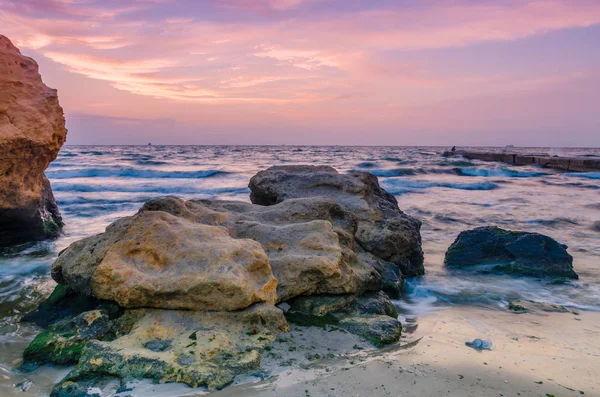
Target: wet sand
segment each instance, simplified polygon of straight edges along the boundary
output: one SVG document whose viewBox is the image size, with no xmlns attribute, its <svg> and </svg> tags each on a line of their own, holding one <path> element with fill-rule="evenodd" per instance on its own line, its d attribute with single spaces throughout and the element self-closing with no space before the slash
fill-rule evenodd
<svg viewBox="0 0 600 397">
<path fill-rule="evenodd" d="M 382 353 L 360 351 L 353 357 L 342 358 L 334 363 L 315 363 L 308 367 L 285 371 L 278 377 L 250 385 L 233 386 L 209 395 L 217 397 L 252 396 L 420 396 L 600 396 L 600 312 L 565 313 L 533 313 L 519 314 L 470 307 L 439 310 L 419 319 L 417 329 L 405 335 L 403 343 L 414 342 L 407 348 L 395 349 Z M 478 337 L 493 340 L 493 350 L 480 352 L 465 346 L 465 342 Z"/>
</svg>

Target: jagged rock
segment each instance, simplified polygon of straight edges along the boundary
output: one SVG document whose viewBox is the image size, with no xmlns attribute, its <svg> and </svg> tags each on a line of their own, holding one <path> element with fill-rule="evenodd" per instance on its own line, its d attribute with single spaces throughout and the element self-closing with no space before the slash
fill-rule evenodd
<svg viewBox="0 0 600 397">
<path fill-rule="evenodd" d="M 405 276 L 415 276 L 424 274 L 420 232 L 421 222 L 405 214 L 399 209 L 395 198 L 379 186 L 377 177 L 369 173 L 363 172 L 340 174 L 333 168 L 328 166 L 301 166 L 275 166 L 260 172 L 251 178 L 249 185 L 251 192 L 251 201 L 256 204 L 270 206 L 294 198 L 328 197 L 334 200 L 344 213 L 349 213 L 356 219 L 357 225 L 353 234 L 362 249 L 386 261 L 392 262 L 397 265 Z"/>
<path fill-rule="evenodd" d="M 43 173 L 50 163 L 55 159 L 66 138 L 65 122 L 62 109 L 59 104 L 56 90 L 47 87 L 42 81 L 37 64 L 33 59 L 23 56 L 7 37 L 0 35 L 0 115 L 0 246 L 7 246 L 57 236 L 63 223 L 51 189 L 50 184 Z"/>
<path fill-rule="evenodd" d="M 192 221 L 226 228 L 232 237 L 256 240 L 261 244 L 267 255 L 277 282 L 277 300 L 283 301 L 299 295 L 326 293 L 335 294 L 361 293 L 367 290 L 380 289 L 381 277 L 374 267 L 360 260 L 353 250 L 354 246 L 351 232 L 355 224 L 354 219 L 348 214 L 343 214 L 335 201 L 326 198 L 289 200 L 283 203 L 268 207 L 233 201 L 183 200 L 173 197 L 148 201 L 140 211 L 164 211 Z"/>
<path fill-rule="evenodd" d="M 256 302 L 274 303 L 276 299 L 276 281 L 271 270 L 268 258 L 260 244 L 248 239 L 234 239 L 222 228 L 200 224 L 160 211 L 144 211 L 132 217 L 123 219 L 108 227 L 105 233 L 82 240 L 70 246 L 53 264 L 52 275 L 60 283 L 66 283 L 79 292 L 101 299 L 113 300 L 125 308 L 150 307 L 172 309 L 210 310 L 235 310 L 245 308 Z"/>
<path fill-rule="evenodd" d="M 212 390 L 221 388 L 232 382 L 236 375 L 258 369 L 260 362 L 260 350 L 273 341 L 278 334 L 290 330 L 281 310 L 273 306 L 255 305 L 243 311 L 233 312 L 209 312 L 145 309 L 133 310 L 142 313 L 131 333 L 109 342 L 92 341 L 88 342 L 75 369 L 66 376 L 52 393 L 57 396 L 68 387 L 79 389 L 75 385 L 81 382 L 88 383 L 92 378 L 149 379 L 158 382 L 182 382 L 193 387 L 206 386 Z M 155 349 L 160 340 L 164 342 L 165 349 Z"/>
<path fill-rule="evenodd" d="M 487 272 L 514 274 L 537 277 L 554 277 L 579 278 L 573 269 L 573 258 L 566 250 L 566 246 L 545 235 L 534 233 L 510 231 L 495 227 L 481 227 L 461 232 L 457 238 L 447 251 L 445 257 L 446 266 L 457 268 L 472 268 Z"/>
<path fill-rule="evenodd" d="M 286 313 L 286 317 L 289 321 L 299 325 L 324 327 L 328 325 L 334 325 L 344 329 L 349 332 L 362 337 L 375 346 L 380 347 L 384 345 L 397 342 L 401 336 L 402 327 L 395 307 L 386 294 L 381 291 L 377 292 L 370 292 L 358 297 L 354 295 L 323 295 L 299 297 L 289 302 L 290 310 Z"/>
<path fill-rule="evenodd" d="M 93 310 L 81 314 L 75 317 L 60 321 L 54 324 L 36 336 L 23 353 L 23 357 L 25 361 L 40 364 L 45 364 L 49 363 L 58 364 L 74 364 L 79 360 L 82 351 L 87 342 L 94 339 L 102 339 L 111 329 L 111 323 L 108 314 L 100 310 Z"/>
</svg>

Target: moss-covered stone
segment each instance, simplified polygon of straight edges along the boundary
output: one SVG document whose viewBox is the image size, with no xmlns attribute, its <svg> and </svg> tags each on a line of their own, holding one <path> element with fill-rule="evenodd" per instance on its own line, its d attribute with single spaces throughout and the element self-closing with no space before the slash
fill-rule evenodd
<svg viewBox="0 0 600 397">
<path fill-rule="evenodd" d="M 349 332 L 362 337 L 375 346 L 378 347 L 397 342 L 401 337 L 402 327 L 400 321 L 385 315 L 374 315 L 369 317 L 349 316 L 341 319 L 339 326 Z"/>
<path fill-rule="evenodd" d="M 118 378 L 122 380 L 139 379 L 150 379 L 156 382 L 181 382 L 193 387 L 206 386 L 210 389 L 219 389 L 230 383 L 236 375 L 258 370 L 260 363 L 260 351 L 275 340 L 276 335 L 289 329 L 281 310 L 273 306 L 257 305 L 245 310 L 236 312 L 200 312 L 146 309 L 128 312 L 121 318 L 127 318 L 123 322 L 131 325 L 131 332 L 110 342 L 93 340 L 86 343 L 77 366 L 54 390 L 57 394 L 67 382 L 76 383 L 96 377 Z"/>
<path fill-rule="evenodd" d="M 40 333 L 35 338 L 25 350 L 23 354 L 24 361 L 42 364 L 51 363 L 64 365 L 76 363 L 79 359 L 86 343 L 91 340 L 96 339 L 101 339 L 109 333 L 110 329 L 110 321 L 107 314 L 98 310 L 95 310 L 83 313 L 71 319 L 64 320 L 56 323 Z"/>
<path fill-rule="evenodd" d="M 290 301 L 290 310 L 285 314 L 289 322 L 304 326 L 315 326 L 324 328 L 328 325 L 335 325 L 351 333 L 361 336 L 374 345 L 378 347 L 398 341 L 401 335 L 402 326 L 398 319 L 397 311 L 390 299 L 383 291 L 366 293 L 359 297 L 352 295 L 326 296 L 322 295 L 301 297 Z"/>
<path fill-rule="evenodd" d="M 111 318 L 118 317 L 122 312 L 116 304 L 112 302 L 104 301 L 78 294 L 71 288 L 62 284 L 58 284 L 50 296 L 33 311 L 25 315 L 21 320 L 24 322 L 32 322 L 39 326 L 44 328 L 61 320 L 64 320 L 78 315 L 84 312 L 96 309 L 100 307 L 108 312 Z"/>
</svg>

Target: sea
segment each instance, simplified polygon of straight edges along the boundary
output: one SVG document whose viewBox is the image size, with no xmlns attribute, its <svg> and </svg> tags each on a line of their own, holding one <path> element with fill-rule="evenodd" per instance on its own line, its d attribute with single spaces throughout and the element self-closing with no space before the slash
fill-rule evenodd
<svg viewBox="0 0 600 397">
<path fill-rule="evenodd" d="M 275 165 L 307 164 L 332 166 L 341 172 L 366 171 L 378 176 L 381 186 L 396 197 L 401 210 L 422 221 L 422 234 L 426 276 L 407 280 L 404 297 L 395 302 L 403 316 L 424 316 L 434 311 L 457 305 L 485 307 L 504 311 L 509 300 L 522 299 L 564 305 L 577 310 L 600 310 L 600 172 L 572 173 L 532 166 L 517 166 L 452 157 L 446 158 L 440 154 L 449 148 L 430 147 L 262 146 L 64 146 L 46 171 L 65 222 L 63 234 L 55 240 L 29 244 L 0 251 L 0 395 L 11 395 L 14 391 L 26 390 L 25 395 L 42 395 L 38 384 L 57 382 L 69 369 L 47 368 L 33 375 L 16 371 L 23 350 L 39 330 L 18 320 L 21 316 L 34 308 L 53 287 L 49 269 L 60 251 L 79 239 L 102 232 L 112 221 L 134 214 L 147 199 L 171 195 L 187 198 L 220 199 L 249 201 L 248 181 L 256 172 Z M 508 229 L 543 233 L 568 246 L 579 280 L 561 284 L 533 278 L 477 274 L 446 270 L 443 265 L 444 252 L 461 231 L 489 224 Z M 494 151 L 600 158 L 600 148 L 459 148 L 467 150 Z"/>
</svg>

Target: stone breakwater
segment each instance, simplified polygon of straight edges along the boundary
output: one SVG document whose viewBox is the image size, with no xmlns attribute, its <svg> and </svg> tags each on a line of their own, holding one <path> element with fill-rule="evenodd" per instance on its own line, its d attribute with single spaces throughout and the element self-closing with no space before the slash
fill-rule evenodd
<svg viewBox="0 0 600 397">
<path fill-rule="evenodd" d="M 600 159 L 590 159 L 586 158 L 549 156 L 509 153 L 475 152 L 457 150 L 455 151 L 447 151 L 442 154 L 446 157 L 457 156 L 461 156 L 468 159 L 472 159 L 484 161 L 502 162 L 517 165 L 539 165 L 545 167 L 574 172 L 589 172 L 600 171 Z"/>
</svg>

